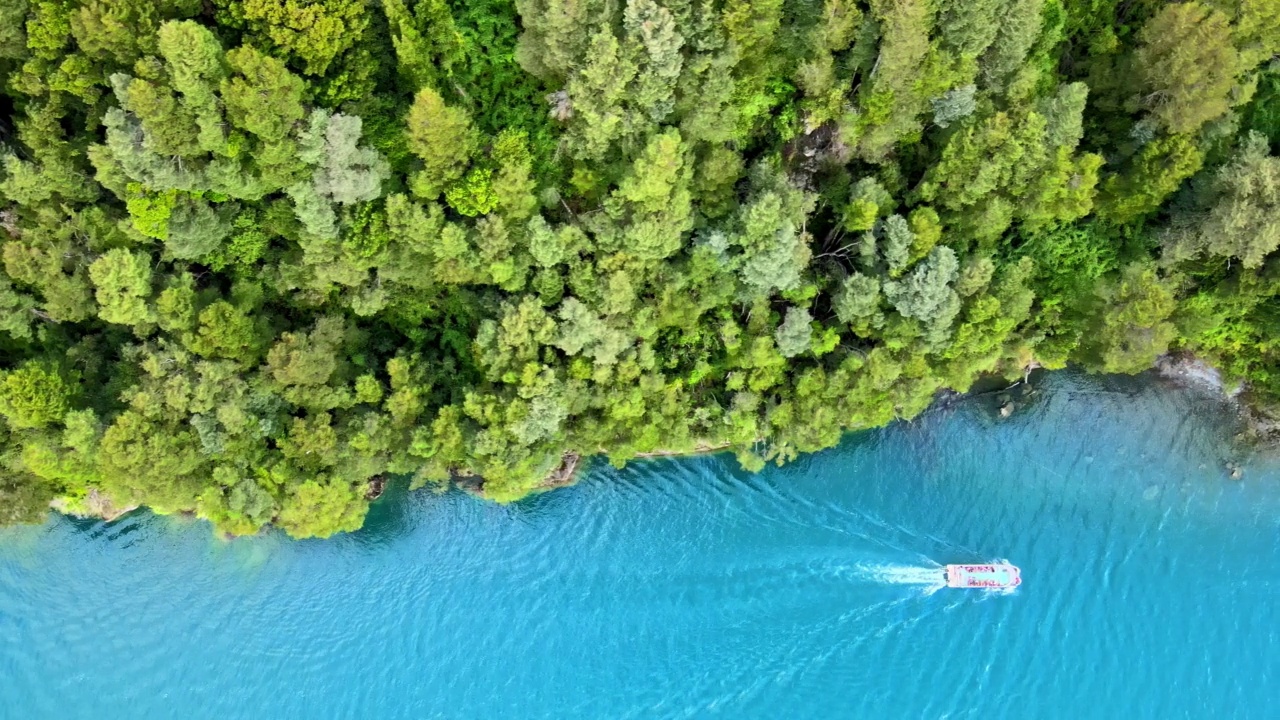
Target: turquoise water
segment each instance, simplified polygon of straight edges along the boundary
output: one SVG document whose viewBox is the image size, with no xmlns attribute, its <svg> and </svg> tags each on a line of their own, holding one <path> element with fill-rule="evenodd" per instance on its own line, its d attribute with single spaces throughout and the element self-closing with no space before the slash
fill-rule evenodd
<svg viewBox="0 0 1280 720">
<path fill-rule="evenodd" d="M 327 541 L 291 542 L 276 534 L 224 543 L 199 522 L 137 514 L 112 524 L 55 518 L 42 527 L 0 531 L 0 718 L 680 718 L 923 717 L 1163 718 L 1274 717 L 1279 654 L 1280 465 L 1233 450 L 1229 413 L 1192 392 L 1138 381 L 1059 374 L 1044 378 L 1034 403 L 1002 422 L 978 399 L 930 412 L 915 422 L 850 437 L 840 448 L 753 476 L 737 471 L 731 458 L 709 457 L 593 467 L 581 484 L 505 508 L 458 495 L 392 492 L 376 504 L 365 531 Z M 1012 594 L 939 589 L 938 563 L 1001 559 L 1021 565 L 1025 583 Z M 1221 466 L 1231 458 L 1245 461 L 1245 481 L 1227 480 Z"/>
</svg>

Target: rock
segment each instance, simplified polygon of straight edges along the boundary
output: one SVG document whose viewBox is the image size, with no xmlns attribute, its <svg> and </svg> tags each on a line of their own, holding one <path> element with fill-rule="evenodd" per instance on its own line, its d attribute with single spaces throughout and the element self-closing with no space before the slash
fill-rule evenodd
<svg viewBox="0 0 1280 720">
<path fill-rule="evenodd" d="M 1243 476 L 1243 470 L 1235 462 L 1227 462 L 1226 467 L 1230 478 L 1234 480 L 1240 480 Z"/>
<path fill-rule="evenodd" d="M 1198 388 L 1219 396 L 1234 398 L 1238 396 L 1243 388 L 1238 384 L 1229 388 L 1225 384 L 1219 371 L 1204 361 L 1191 355 L 1176 353 L 1160 356 L 1154 366 L 1160 375 L 1188 387 Z"/>
<path fill-rule="evenodd" d="M 539 489 L 547 489 L 571 485 L 574 479 L 574 475 L 579 465 L 581 457 L 577 452 L 565 452 L 562 456 L 561 462 L 556 467 L 539 485 Z"/>
<path fill-rule="evenodd" d="M 50 502 L 50 506 L 59 512 L 78 517 L 98 517 L 107 522 L 112 522 L 140 507 L 136 504 L 124 505 L 116 505 L 110 497 L 96 489 L 90 489 L 85 497 L 72 500 L 65 497 L 56 498 Z"/>
<path fill-rule="evenodd" d="M 999 409 L 999 414 L 1001 418 L 1008 418 L 1013 412 L 1015 408 L 1013 402 L 1004 402 Z"/>
</svg>

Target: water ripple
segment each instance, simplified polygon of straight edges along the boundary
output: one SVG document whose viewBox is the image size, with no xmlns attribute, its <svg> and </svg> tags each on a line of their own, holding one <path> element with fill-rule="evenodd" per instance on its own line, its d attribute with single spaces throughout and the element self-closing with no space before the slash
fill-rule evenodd
<svg viewBox="0 0 1280 720">
<path fill-rule="evenodd" d="M 1145 717 L 1269 717 L 1280 635 L 1272 614 L 1280 592 L 1280 459 L 1248 455 L 1231 446 L 1232 413 L 1198 395 L 1139 380 L 1056 374 L 1011 419 L 1001 420 L 979 399 L 927 414 L 913 422 L 851 437 L 838 448 L 751 476 L 723 455 L 632 462 L 621 470 L 593 462 L 581 484 L 504 507 L 458 494 L 409 493 L 393 483 L 361 532 L 321 542 L 292 542 L 275 532 L 233 541 L 218 540 L 198 521 L 136 513 L 114 523 L 55 518 L 38 528 L 0 530 L 0 719 L 50 717 L 312 718 L 369 716 L 418 718 Z M 1024 584 L 1012 594 L 941 589 L 940 564 L 1007 558 L 1023 567 Z M 1248 465 L 1245 482 L 1229 482 L 1221 469 L 1229 458 Z"/>
</svg>

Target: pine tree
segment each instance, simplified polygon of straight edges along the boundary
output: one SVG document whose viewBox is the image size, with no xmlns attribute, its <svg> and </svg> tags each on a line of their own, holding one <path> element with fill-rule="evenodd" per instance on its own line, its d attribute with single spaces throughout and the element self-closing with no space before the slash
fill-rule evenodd
<svg viewBox="0 0 1280 720">
<path fill-rule="evenodd" d="M 1146 23 L 1139 33 L 1140 46 L 1134 54 L 1134 67 L 1142 88 L 1134 104 L 1149 111 L 1158 123 L 1172 133 L 1191 133 L 1227 112 L 1230 106 L 1230 95 L 1240 68 L 1240 60 L 1234 46 L 1228 17 L 1195 1 L 1166 6 Z"/>
</svg>

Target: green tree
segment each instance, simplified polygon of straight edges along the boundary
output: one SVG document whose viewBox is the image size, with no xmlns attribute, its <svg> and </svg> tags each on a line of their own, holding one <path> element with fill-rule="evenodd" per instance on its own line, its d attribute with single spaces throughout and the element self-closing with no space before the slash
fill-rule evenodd
<svg viewBox="0 0 1280 720">
<path fill-rule="evenodd" d="M 345 329 L 343 321 L 335 317 L 323 317 L 318 320 L 310 332 L 305 334 L 288 332 L 282 334 L 281 339 L 271 349 L 267 357 L 267 366 L 276 382 L 286 385 L 312 386 L 325 384 L 340 366 L 339 351 Z"/>
<path fill-rule="evenodd" d="M 1098 368 L 1105 372 L 1122 373 L 1140 372 L 1152 366 L 1157 356 L 1166 352 L 1176 335 L 1176 329 L 1168 319 L 1173 313 L 1176 305 L 1173 293 L 1168 283 L 1159 277 L 1155 268 L 1150 263 L 1136 262 L 1125 266 L 1117 280 L 1099 286 L 1098 294 L 1104 303 L 1095 341 L 1099 359 Z"/>
<path fill-rule="evenodd" d="M 1141 86 L 1134 104 L 1149 111 L 1154 119 L 1171 133 L 1191 133 L 1227 112 L 1230 106 L 1230 95 L 1241 67 L 1237 52 L 1233 45 L 1229 18 L 1197 2 L 1168 5 L 1144 24 L 1139 33 L 1140 46 L 1134 53 L 1134 67 Z"/>
<path fill-rule="evenodd" d="M 326 538 L 340 532 L 350 532 L 360 528 L 368 509 L 368 503 L 353 484 L 337 480 L 324 478 L 317 480 L 308 480 L 294 487 L 285 498 L 277 519 L 279 526 L 293 538 L 321 537 Z"/>
<path fill-rule="evenodd" d="M 916 319 L 933 326 L 949 326 L 959 309 L 957 296 L 952 286 L 958 275 L 959 265 L 955 253 L 949 247 L 941 246 L 933 249 L 929 256 L 902 279 L 885 281 L 883 287 L 885 296 L 898 312 L 904 316 Z"/>
<path fill-rule="evenodd" d="M 438 85 L 452 74 L 454 67 L 465 62 L 463 41 L 454 23 L 448 4 L 442 0 L 384 0 L 381 4 L 387 19 L 400 72 L 415 87 Z"/>
<path fill-rule="evenodd" d="M 1267 139 L 1256 132 L 1247 135 L 1236 155 L 1215 173 L 1200 207 L 1178 219 L 1163 239 L 1164 259 L 1173 262 L 1189 259 L 1203 252 L 1214 255 L 1239 259 L 1245 268 L 1254 269 L 1260 267 L 1266 257 L 1280 246 L 1280 158 L 1270 154 Z"/>
<path fill-rule="evenodd" d="M 70 408 L 75 389 L 55 367 L 35 361 L 27 361 L 13 370 L 0 373 L 0 411 L 14 428 L 39 428 L 60 421 Z"/>
<path fill-rule="evenodd" d="M 296 61 L 305 73 L 311 75 L 324 75 L 336 58 L 359 43 L 369 22 L 368 0 L 217 0 L 218 4 L 228 7 L 228 13 L 245 24 L 250 32 L 271 43 L 283 54 Z"/>
<path fill-rule="evenodd" d="M 362 131 L 362 122 L 359 117 L 337 114 L 330 115 L 318 110 L 312 113 L 311 124 L 300 140 L 300 156 L 317 167 L 314 178 L 317 193 L 343 205 L 374 200 L 381 196 L 381 185 L 390 175 L 390 166 L 376 150 L 358 145 Z"/>
<path fill-rule="evenodd" d="M 998 14 L 999 20 L 995 37 L 980 61 L 981 73 L 987 85 L 998 90 L 1003 90 L 1013 74 L 1020 68 L 1043 31 L 1045 0 L 1008 0 Z"/>
<path fill-rule="evenodd" d="M 1178 189 L 1186 179 L 1201 169 L 1204 154 L 1189 137 L 1178 135 L 1157 139 L 1145 145 L 1122 171 L 1107 178 L 1103 184 L 1098 210 L 1099 216 L 1117 223 L 1129 222 L 1157 209 L 1164 200 Z"/>
<path fill-rule="evenodd" d="M 784 321 L 780 324 L 775 334 L 775 339 L 779 353 L 786 358 L 792 358 L 809 351 L 812 338 L 812 317 L 806 309 L 795 307 L 788 307 Z"/>
<path fill-rule="evenodd" d="M 147 322 L 153 317 L 147 302 L 151 294 L 152 269 L 149 256 L 122 248 L 117 248 L 105 253 L 89 266 L 89 276 L 96 289 L 96 297 L 100 307 L 98 314 L 106 322 L 128 325 L 139 325 Z"/>
<path fill-rule="evenodd" d="M 406 120 L 409 148 L 423 162 L 423 170 L 413 181 L 414 193 L 426 199 L 433 199 L 449 184 L 462 176 L 475 150 L 477 139 L 468 114 L 464 109 L 448 106 L 436 91 L 428 87 L 418 92 Z"/>
</svg>

